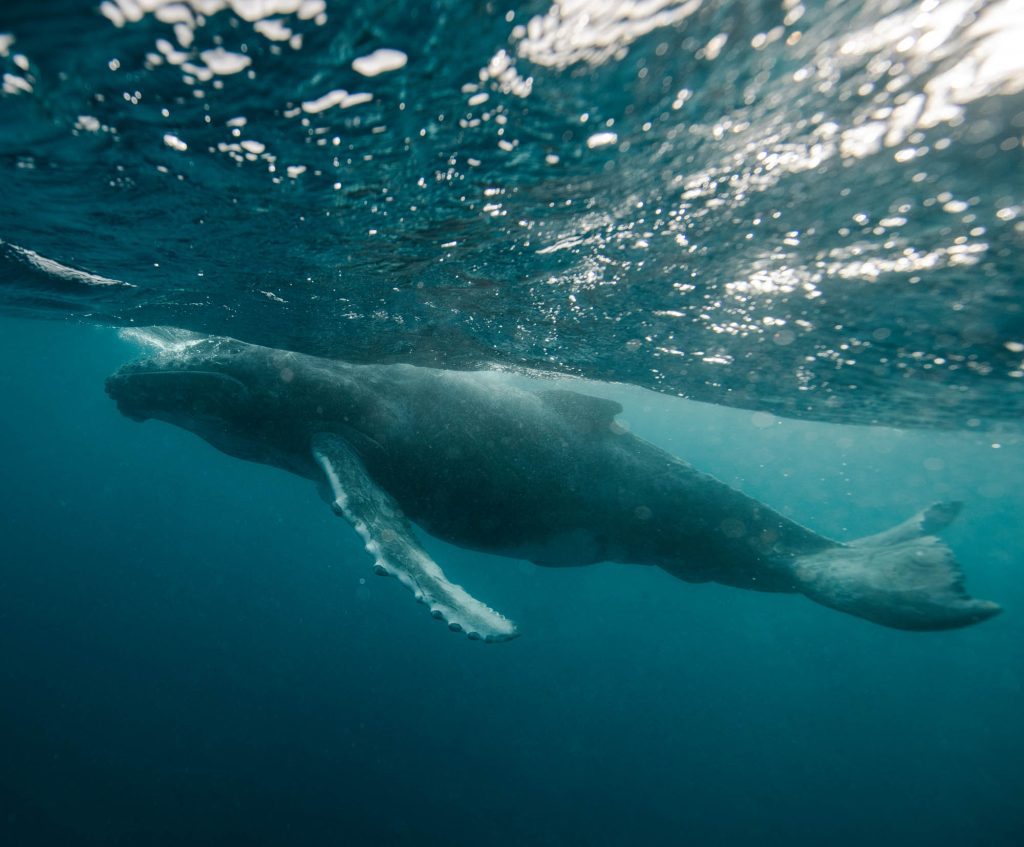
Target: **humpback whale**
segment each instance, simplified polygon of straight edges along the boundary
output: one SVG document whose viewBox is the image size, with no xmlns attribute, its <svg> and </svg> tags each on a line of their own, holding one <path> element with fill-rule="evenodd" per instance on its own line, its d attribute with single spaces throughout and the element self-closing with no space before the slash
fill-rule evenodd
<svg viewBox="0 0 1024 847">
<path fill-rule="evenodd" d="M 106 389 L 124 415 L 136 420 L 157 419 L 191 430 L 228 455 L 276 466 L 316 482 L 323 496 L 360 534 L 377 573 L 397 577 L 438 620 L 476 640 L 503 641 L 517 636 L 513 623 L 450 581 L 418 542 L 413 526 L 454 545 L 530 560 L 546 566 L 582 565 L 604 561 L 655 565 L 686 582 L 715 582 L 759 591 L 799 593 L 818 603 L 892 628 L 935 631 L 965 626 L 995 616 L 1000 606 L 968 596 L 953 552 L 933 534 L 957 517 L 959 503 L 936 503 L 889 531 L 844 543 L 821 536 L 634 435 L 617 423 L 618 402 L 562 389 L 531 390 L 473 372 L 446 371 L 401 364 L 358 365 L 258 346 L 226 338 L 205 337 L 154 357 L 126 365 L 107 379 Z"/>
</svg>

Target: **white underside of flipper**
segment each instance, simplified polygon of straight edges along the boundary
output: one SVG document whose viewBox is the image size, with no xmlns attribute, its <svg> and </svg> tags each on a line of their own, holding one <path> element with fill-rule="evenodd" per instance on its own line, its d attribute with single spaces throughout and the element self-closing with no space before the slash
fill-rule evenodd
<svg viewBox="0 0 1024 847">
<path fill-rule="evenodd" d="M 433 617 L 445 621 L 451 630 L 464 632 L 473 640 L 500 641 L 512 639 L 518 634 L 513 623 L 466 592 L 463 588 L 448 581 L 439 565 L 423 550 L 413 534 L 409 521 L 393 498 L 372 480 L 359 457 L 343 439 L 333 434 L 317 434 L 312 441 L 312 453 L 324 472 L 334 497 L 333 509 L 350 522 L 364 541 L 366 550 L 373 556 L 375 573 L 395 577 L 412 591 L 417 600 L 427 605 Z"/>
</svg>

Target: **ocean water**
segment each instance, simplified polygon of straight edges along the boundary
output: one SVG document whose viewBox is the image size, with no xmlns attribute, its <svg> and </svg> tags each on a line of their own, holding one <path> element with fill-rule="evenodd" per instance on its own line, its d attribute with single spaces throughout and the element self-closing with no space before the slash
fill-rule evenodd
<svg viewBox="0 0 1024 847">
<path fill-rule="evenodd" d="M 428 619 L 393 581 L 375 579 L 355 533 L 326 508 L 310 484 L 280 471 L 231 459 L 185 432 L 160 423 L 135 424 L 120 416 L 100 387 L 106 374 L 137 352 L 108 330 L 8 319 L 2 324 L 4 497 L 0 632 L 3 830 L 8 844 L 750 844 L 1017 844 L 1022 833 L 1024 644 L 1020 485 L 1024 452 L 1019 438 L 995 450 L 985 438 L 760 419 L 633 389 L 617 389 L 634 430 L 821 531 L 848 538 L 884 528 L 925 502 L 954 496 L 966 500 L 965 516 L 946 534 L 965 565 L 972 592 L 1001 601 L 1005 614 L 976 627 L 941 634 L 886 630 L 793 597 L 682 583 L 654 569 L 607 565 L 558 571 L 427 542 L 448 573 L 520 623 L 522 638 L 504 645 L 473 645 Z"/>
<path fill-rule="evenodd" d="M 358 361 L 398 360 L 458 367 L 508 364 L 617 380 L 716 403 L 833 421 L 964 427 L 987 417 L 1018 419 L 1024 407 L 1024 312 L 1021 307 L 1024 101 L 1023 17 L 1017 0 L 875 0 L 871 2 L 674 0 L 533 2 L 253 0 L 5 1 L 0 12 L 0 154 L 5 180 L 0 200 L 0 305 L 37 314 L 73 314 L 103 323 L 171 325 Z"/>
<path fill-rule="evenodd" d="M 0 845 L 340 844 L 349 845 L 1016 845 L 1024 843 L 1024 534 L 1022 239 L 1024 96 L 1023 12 L 1015 0 L 846 3 L 574 0 L 518 3 L 145 0 L 5 2 L 0 17 Z M 930 634 L 890 630 L 794 597 L 683 583 L 656 569 L 607 564 L 557 570 L 422 539 L 450 576 L 519 624 L 520 639 L 476 645 L 432 622 L 394 581 L 375 578 L 359 537 L 297 476 L 227 457 L 183 429 L 125 419 L 102 390 L 106 376 L 147 351 L 126 328 L 165 325 L 353 361 L 506 368 L 514 379 L 575 376 L 566 387 L 617 399 L 630 430 L 821 533 L 845 540 L 884 530 L 934 500 L 964 500 L 964 515 L 943 534 L 963 565 L 971 594 L 1001 603 L 1004 614 L 974 627 Z"/>
<path fill-rule="evenodd" d="M 938 634 L 887 630 L 796 597 L 682 583 L 656 569 L 614 565 L 550 569 L 425 541 L 453 578 L 519 623 L 521 638 L 495 646 L 469 642 L 429 619 L 394 581 L 375 578 L 357 535 L 325 506 L 309 483 L 269 467 L 230 459 L 181 429 L 123 419 L 101 389 L 103 377 L 138 351 L 107 329 L 7 319 L 2 323 L 4 500 L 0 632 L 3 833 L 6 844 L 818 844 L 1019 844 L 1023 826 L 1024 582 L 1020 579 L 1023 446 L 1018 438 L 995 450 L 987 438 L 777 420 L 767 427 L 752 415 L 630 389 L 615 388 L 633 430 L 826 534 L 847 538 L 883 529 L 929 501 L 964 498 L 964 516 L 945 534 L 965 566 L 971 592 L 1001 602 L 1005 614 L 975 627 Z"/>
</svg>

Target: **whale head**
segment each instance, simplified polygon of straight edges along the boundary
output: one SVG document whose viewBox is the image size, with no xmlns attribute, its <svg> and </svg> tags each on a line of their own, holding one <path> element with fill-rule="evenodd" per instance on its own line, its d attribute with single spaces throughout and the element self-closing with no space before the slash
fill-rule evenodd
<svg viewBox="0 0 1024 847">
<path fill-rule="evenodd" d="M 251 402 L 250 376 L 232 360 L 244 351 L 224 342 L 215 346 L 202 342 L 187 350 L 141 360 L 125 365 L 106 380 L 106 391 L 124 415 L 135 420 L 159 419 L 180 424 L 188 420 L 231 421 Z"/>
<path fill-rule="evenodd" d="M 194 432 L 225 452 L 239 457 L 270 461 L 267 451 L 287 446 L 295 433 L 302 392 L 294 373 L 299 369 L 291 360 L 292 354 L 224 338 L 206 338 L 182 347 L 125 365 L 106 380 L 106 391 L 126 417 L 137 421 L 160 420 Z"/>
</svg>

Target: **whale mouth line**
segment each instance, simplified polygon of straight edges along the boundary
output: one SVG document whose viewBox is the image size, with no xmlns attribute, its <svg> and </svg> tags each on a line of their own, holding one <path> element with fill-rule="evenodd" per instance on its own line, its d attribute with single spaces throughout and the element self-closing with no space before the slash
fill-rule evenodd
<svg viewBox="0 0 1024 847">
<path fill-rule="evenodd" d="M 200 368 L 134 369 L 130 366 L 107 378 L 105 387 L 106 392 L 117 404 L 120 411 L 128 417 L 137 420 L 145 420 L 159 410 L 166 412 L 180 406 L 182 410 L 191 404 L 192 398 L 209 397 L 235 403 L 251 396 L 248 387 L 236 377 L 216 371 Z M 193 417 L 203 416 L 197 408 L 190 408 L 187 413 Z"/>
<path fill-rule="evenodd" d="M 218 371 L 201 368 L 161 368 L 157 367 L 150 369 L 123 369 L 112 377 L 124 379 L 138 377 L 190 375 L 212 377 L 233 382 L 244 388 L 243 383 L 236 378 Z"/>
<path fill-rule="evenodd" d="M 121 382 L 126 382 L 140 378 L 167 377 L 193 377 L 208 378 L 232 384 L 245 391 L 249 391 L 244 383 L 235 377 L 216 371 L 198 368 L 168 369 L 155 368 L 144 370 L 122 370 L 107 379 L 107 386 Z"/>
</svg>

